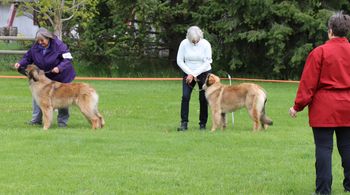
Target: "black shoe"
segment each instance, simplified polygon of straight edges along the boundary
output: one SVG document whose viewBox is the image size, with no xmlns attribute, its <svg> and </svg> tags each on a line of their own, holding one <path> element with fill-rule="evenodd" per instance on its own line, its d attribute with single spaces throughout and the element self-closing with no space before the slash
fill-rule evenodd
<svg viewBox="0 0 350 195">
<path fill-rule="evenodd" d="M 313 195 L 332 195 L 329 193 L 320 193 L 317 192 L 313 193 Z"/>
<path fill-rule="evenodd" d="M 204 124 L 200 124 L 199 129 L 202 130 L 206 130 L 206 125 Z"/>
<path fill-rule="evenodd" d="M 63 123 L 58 123 L 58 127 L 61 128 L 66 128 L 67 126 L 67 124 Z"/>
<path fill-rule="evenodd" d="M 27 124 L 30 125 L 34 125 L 32 126 L 37 125 L 42 125 L 42 122 L 30 121 L 28 121 Z"/>
<path fill-rule="evenodd" d="M 177 131 L 186 131 L 188 129 L 187 122 L 181 122 L 181 124 L 179 128 L 177 128 Z"/>
</svg>

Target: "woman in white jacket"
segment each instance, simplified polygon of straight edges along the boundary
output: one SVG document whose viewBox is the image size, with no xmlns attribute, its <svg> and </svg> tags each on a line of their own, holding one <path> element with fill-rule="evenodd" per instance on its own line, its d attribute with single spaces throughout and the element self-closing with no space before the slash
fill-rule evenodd
<svg viewBox="0 0 350 195">
<path fill-rule="evenodd" d="M 200 130 L 205 130 L 208 116 L 208 104 L 206 99 L 204 90 L 201 90 L 207 76 L 207 74 L 211 72 L 212 55 L 212 51 L 211 46 L 209 42 L 203 38 L 203 32 L 199 27 L 195 26 L 191 26 L 187 31 L 186 39 L 183 40 L 180 44 L 177 55 L 177 63 L 184 73 L 182 84 L 181 118 L 181 124 L 177 131 L 183 131 L 187 130 L 188 126 L 189 100 L 190 101 L 192 91 L 196 83 L 198 83 L 199 91 L 200 112 L 199 119 L 199 126 Z"/>
</svg>

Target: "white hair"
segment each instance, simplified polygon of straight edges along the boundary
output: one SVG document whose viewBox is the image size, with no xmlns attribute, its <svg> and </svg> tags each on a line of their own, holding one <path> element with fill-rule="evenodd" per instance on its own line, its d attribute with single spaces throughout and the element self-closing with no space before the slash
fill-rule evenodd
<svg viewBox="0 0 350 195">
<path fill-rule="evenodd" d="M 54 38 L 54 34 L 46 29 L 46 28 L 41 27 L 37 32 L 35 37 L 37 41 L 39 38 L 52 39 Z"/>
<path fill-rule="evenodd" d="M 201 39 L 203 39 L 203 33 L 201 29 L 197 26 L 190 26 L 192 27 L 188 28 L 186 38 L 191 42 L 195 41 L 197 42 Z"/>
</svg>

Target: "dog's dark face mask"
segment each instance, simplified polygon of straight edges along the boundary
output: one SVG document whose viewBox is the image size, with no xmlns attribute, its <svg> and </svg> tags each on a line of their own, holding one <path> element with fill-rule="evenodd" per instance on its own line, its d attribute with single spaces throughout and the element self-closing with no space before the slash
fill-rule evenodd
<svg viewBox="0 0 350 195">
<path fill-rule="evenodd" d="M 215 83 L 215 82 L 210 73 L 207 75 L 207 77 L 205 83 L 205 85 L 209 87 L 210 86 Z"/>
<path fill-rule="evenodd" d="M 210 73 L 208 73 L 205 80 L 204 84 L 202 88 L 205 90 L 212 84 L 209 83 Z"/>
<path fill-rule="evenodd" d="M 26 69 L 24 67 L 20 66 L 17 70 L 20 74 L 22 74 L 26 76 L 28 76 Z"/>
<path fill-rule="evenodd" d="M 34 80 L 32 81 L 36 82 L 38 81 L 39 69 L 35 67 L 30 65 L 30 66 L 27 67 L 25 71 L 26 74 L 29 80 Z"/>
</svg>

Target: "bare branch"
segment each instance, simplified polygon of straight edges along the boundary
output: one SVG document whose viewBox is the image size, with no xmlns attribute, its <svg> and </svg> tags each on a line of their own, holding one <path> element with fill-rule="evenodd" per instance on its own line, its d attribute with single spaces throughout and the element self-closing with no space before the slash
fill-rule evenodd
<svg viewBox="0 0 350 195">
<path fill-rule="evenodd" d="M 78 12 L 78 7 L 76 7 L 75 11 L 71 11 L 73 12 L 72 15 L 66 18 L 62 19 L 62 21 L 67 21 L 73 18 L 76 12 L 77 10 Z M 75 4 L 75 0 L 73 0 L 73 6 Z M 72 10 L 70 9 L 69 9 L 70 11 Z"/>
<path fill-rule="evenodd" d="M 62 19 L 62 21 L 67 21 L 73 18 L 75 14 L 74 12 L 70 17 Z"/>
</svg>

